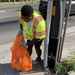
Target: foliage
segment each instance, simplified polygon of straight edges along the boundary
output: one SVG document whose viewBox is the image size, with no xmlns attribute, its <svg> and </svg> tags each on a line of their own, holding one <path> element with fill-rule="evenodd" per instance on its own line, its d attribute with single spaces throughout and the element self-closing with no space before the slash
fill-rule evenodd
<svg viewBox="0 0 75 75">
<path fill-rule="evenodd" d="M 63 61 L 60 63 L 57 62 L 56 65 L 55 70 L 57 75 L 58 73 L 61 74 L 66 74 L 70 71 L 75 71 L 75 55 L 70 57 L 69 58 L 64 61 Z"/>
<path fill-rule="evenodd" d="M 13 1 L 17 2 L 22 1 L 20 0 L 0 0 L 0 2 L 15 2 Z M 21 0 L 23 1 L 34 1 L 36 0 Z M 38 0 L 35 1 L 39 1 L 40 0 Z"/>
<path fill-rule="evenodd" d="M 8 1 L 13 2 L 15 1 L 13 0 L 0 0 L 0 2 L 10 2 Z M 21 1 L 21 0 L 15 0 L 17 2 Z M 22 1 L 26 1 L 27 0 L 23 0 Z"/>
</svg>

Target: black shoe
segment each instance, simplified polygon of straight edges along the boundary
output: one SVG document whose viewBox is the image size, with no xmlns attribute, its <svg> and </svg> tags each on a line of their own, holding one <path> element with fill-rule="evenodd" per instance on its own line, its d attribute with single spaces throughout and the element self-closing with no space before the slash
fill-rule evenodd
<svg viewBox="0 0 75 75">
<path fill-rule="evenodd" d="M 39 59 L 37 56 L 36 61 L 35 59 L 32 63 L 35 65 L 38 64 L 41 60 L 41 56 Z"/>
</svg>

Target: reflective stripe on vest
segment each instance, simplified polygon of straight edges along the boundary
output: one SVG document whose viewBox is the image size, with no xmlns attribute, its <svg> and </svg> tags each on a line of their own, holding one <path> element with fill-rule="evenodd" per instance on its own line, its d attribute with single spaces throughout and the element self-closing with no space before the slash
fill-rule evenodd
<svg viewBox="0 0 75 75">
<path fill-rule="evenodd" d="M 41 21 L 43 21 L 43 18 L 41 16 L 37 16 L 34 20 L 34 27 L 36 28 Z"/>
<path fill-rule="evenodd" d="M 34 37 L 29 35 L 29 34 L 26 33 L 26 35 L 27 35 L 32 38 L 34 38 Z"/>
<path fill-rule="evenodd" d="M 37 16 L 34 22 L 33 30 L 34 36 L 38 37 L 43 36 L 46 34 L 46 30 L 44 30 L 40 32 L 36 32 L 36 29 L 41 21 L 43 21 L 43 18 L 41 16 Z"/>
<path fill-rule="evenodd" d="M 32 26 L 32 30 L 33 34 L 32 32 L 33 35 L 29 35 L 31 34 L 26 32 L 26 35 L 32 39 L 35 37 L 40 37 L 45 36 L 45 32 L 46 33 L 44 29 L 43 30 L 39 32 L 40 31 L 36 32 L 36 29 L 42 20 L 43 22 L 44 20 L 40 15 L 36 15 L 35 13 L 34 17 L 35 15 L 34 20 L 34 25 Z M 21 20 L 21 23 L 24 28 L 26 22 L 23 20 Z M 19 17 L 19 19 L 21 19 L 21 15 L 22 16 L 20 12 Z"/>
<path fill-rule="evenodd" d="M 24 25 L 24 20 L 21 19 L 21 15 L 22 17 L 21 11 L 19 14 L 19 18 L 18 18 L 20 25 L 21 23 L 23 27 Z"/>
<path fill-rule="evenodd" d="M 36 36 L 44 36 L 46 34 L 46 30 L 40 32 L 36 32 Z"/>
</svg>

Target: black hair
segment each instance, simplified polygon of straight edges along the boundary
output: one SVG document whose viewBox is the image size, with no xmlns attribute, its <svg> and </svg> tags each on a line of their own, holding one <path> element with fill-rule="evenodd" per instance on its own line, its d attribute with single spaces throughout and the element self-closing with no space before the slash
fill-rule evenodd
<svg viewBox="0 0 75 75">
<path fill-rule="evenodd" d="M 21 9 L 21 13 L 23 16 L 27 16 L 30 17 L 33 13 L 33 7 L 29 5 L 24 5 Z"/>
</svg>

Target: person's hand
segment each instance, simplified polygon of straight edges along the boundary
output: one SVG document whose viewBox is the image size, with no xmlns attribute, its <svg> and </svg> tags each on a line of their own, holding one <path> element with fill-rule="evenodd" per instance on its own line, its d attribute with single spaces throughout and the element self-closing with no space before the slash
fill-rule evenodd
<svg viewBox="0 0 75 75">
<path fill-rule="evenodd" d="M 27 46 L 27 43 L 25 42 L 20 42 L 21 45 L 26 46 Z"/>
<path fill-rule="evenodd" d="M 21 28 L 18 32 L 18 35 L 20 35 L 23 31 Z"/>
</svg>

